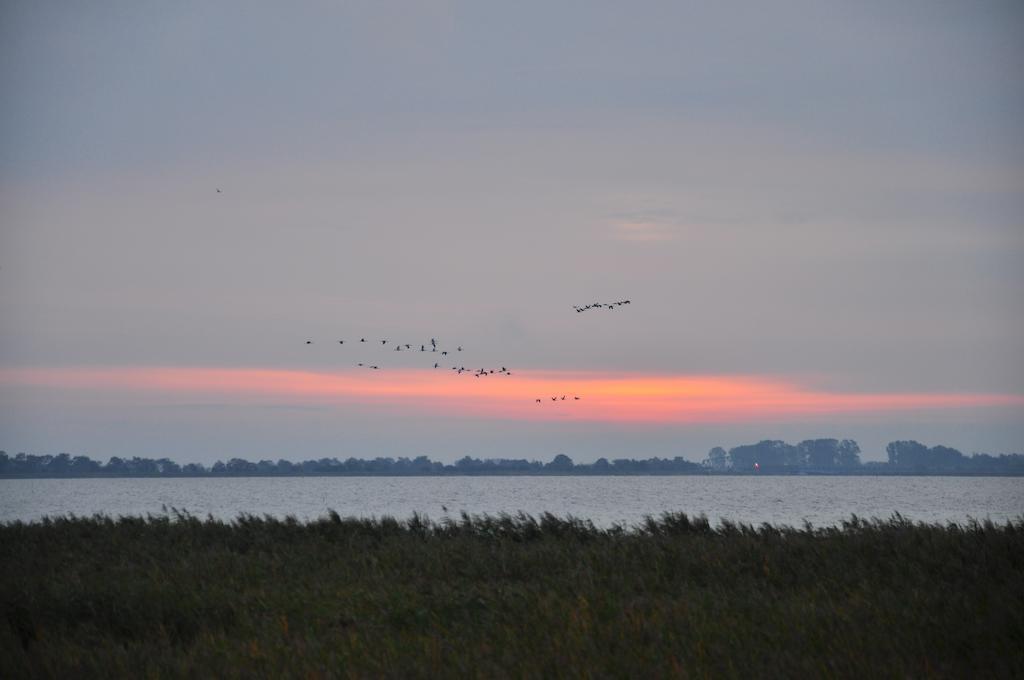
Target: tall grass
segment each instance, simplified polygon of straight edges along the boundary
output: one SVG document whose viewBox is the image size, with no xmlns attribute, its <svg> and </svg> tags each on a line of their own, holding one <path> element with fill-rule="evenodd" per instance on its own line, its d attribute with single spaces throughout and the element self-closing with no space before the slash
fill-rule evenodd
<svg viewBox="0 0 1024 680">
<path fill-rule="evenodd" d="M 600 528 L 585 520 L 542 515 L 463 516 L 435 522 L 417 514 L 407 520 L 341 518 L 335 513 L 313 522 L 244 515 L 229 523 L 174 512 L 145 518 L 73 517 L 0 525 L 0 677 L 368 677 L 663 677 L 909 677 L 1023 677 L 1024 663 L 1024 518 L 1007 524 L 923 525 L 896 516 L 886 521 L 852 519 L 835 528 L 751 526 L 668 513 L 635 526 Z"/>
</svg>

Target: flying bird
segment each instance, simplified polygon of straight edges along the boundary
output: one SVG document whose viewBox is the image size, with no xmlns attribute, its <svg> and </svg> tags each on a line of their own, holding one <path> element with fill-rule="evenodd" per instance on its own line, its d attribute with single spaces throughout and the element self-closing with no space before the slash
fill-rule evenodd
<svg viewBox="0 0 1024 680">
<path fill-rule="evenodd" d="M 578 313 L 591 309 L 606 308 L 610 310 L 614 309 L 616 306 L 620 306 L 624 304 L 629 304 L 630 300 L 621 300 L 610 303 L 606 303 L 596 302 L 582 306 L 573 305 L 574 310 Z"/>
<path fill-rule="evenodd" d="M 312 340 L 308 340 L 304 343 L 308 345 L 313 344 L 313 342 Z"/>
</svg>

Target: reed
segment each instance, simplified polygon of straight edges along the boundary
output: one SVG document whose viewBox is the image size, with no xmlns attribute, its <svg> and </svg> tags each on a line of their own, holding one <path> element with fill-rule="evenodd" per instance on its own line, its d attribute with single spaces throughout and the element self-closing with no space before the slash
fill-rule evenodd
<svg viewBox="0 0 1024 680">
<path fill-rule="evenodd" d="M 877 677 L 1023 677 L 1024 668 L 1024 522 L 917 525 L 897 515 L 887 520 L 852 519 L 835 528 L 751 526 L 668 513 L 633 527 L 600 528 L 583 519 L 540 515 L 463 516 L 436 521 L 417 515 L 405 520 L 340 518 L 335 512 L 312 522 L 251 516 L 224 522 L 175 511 L 151 517 L 65 517 L 0 525 L 0 677 L 543 677 Z"/>
</svg>

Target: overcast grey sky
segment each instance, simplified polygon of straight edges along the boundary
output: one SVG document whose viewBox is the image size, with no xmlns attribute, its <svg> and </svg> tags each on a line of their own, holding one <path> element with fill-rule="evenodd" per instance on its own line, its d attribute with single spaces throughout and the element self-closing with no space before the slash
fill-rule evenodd
<svg viewBox="0 0 1024 680">
<path fill-rule="evenodd" d="M 401 3 L 5 2 L 0 14 L 0 448 L 14 451 L 167 456 L 185 461 L 224 457 L 473 456 L 703 456 L 709 447 L 769 438 L 855 437 L 875 460 L 889 439 L 912 438 L 974 450 L 1024 450 L 1024 332 L 1024 6 L 1017 2 L 707 3 Z M 750 411 L 749 418 L 628 420 L 502 416 L 357 398 L 324 401 L 298 389 L 255 400 L 237 390 L 61 383 L 38 376 L 87 370 L 251 369 L 347 376 L 367 357 L 396 372 L 431 366 L 415 356 L 363 356 L 328 343 L 361 336 L 464 344 L 467 367 L 507 365 L 537 378 L 563 370 L 568 390 L 585 384 L 572 375 L 759 377 L 831 395 L 978 395 L 1011 399 L 994 405 L 965 398 L 941 408 L 908 398 L 906 406 L 777 413 Z M 576 315 L 571 305 L 624 298 L 631 306 Z"/>
</svg>

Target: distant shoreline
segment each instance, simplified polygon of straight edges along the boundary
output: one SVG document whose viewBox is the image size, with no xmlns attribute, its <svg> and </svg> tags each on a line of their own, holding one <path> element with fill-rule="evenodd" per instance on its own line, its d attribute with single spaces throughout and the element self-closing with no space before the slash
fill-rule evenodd
<svg viewBox="0 0 1024 680">
<path fill-rule="evenodd" d="M 841 472 L 771 471 L 755 472 L 727 472 L 711 471 L 689 472 L 606 472 L 493 472 L 397 473 L 376 472 L 304 473 L 285 473 L 263 474 L 244 473 L 174 474 L 90 474 L 68 475 L 46 474 L 0 474 L 0 480 L 15 479 L 199 479 L 248 478 L 314 478 L 337 477 L 376 478 L 420 477 L 438 478 L 471 477 L 1024 477 L 1024 472 L 1015 471 L 1005 472 L 936 471 L 918 472 L 907 470 L 862 470 Z"/>
<path fill-rule="evenodd" d="M 591 463 L 576 463 L 566 454 L 557 454 L 548 462 L 518 458 L 481 459 L 465 456 L 450 464 L 433 460 L 428 456 L 357 458 L 323 458 L 298 461 L 263 459 L 255 462 L 237 457 L 207 465 L 200 463 L 180 464 L 168 458 L 111 457 L 106 464 L 84 455 L 36 455 L 21 453 L 11 456 L 0 450 L 0 478 L 10 478 L 279 477 L 313 477 L 336 476 L 361 477 L 550 476 L 948 476 L 1024 476 L 1024 454 L 974 454 L 969 457 L 954 449 L 943 446 L 928 447 L 912 440 L 891 442 L 887 447 L 888 461 L 860 462 L 860 447 L 852 440 L 820 439 L 802 441 L 795 445 L 774 439 L 728 449 L 714 447 L 700 464 L 679 456 L 671 458 L 600 458 Z"/>
</svg>

